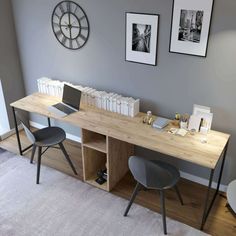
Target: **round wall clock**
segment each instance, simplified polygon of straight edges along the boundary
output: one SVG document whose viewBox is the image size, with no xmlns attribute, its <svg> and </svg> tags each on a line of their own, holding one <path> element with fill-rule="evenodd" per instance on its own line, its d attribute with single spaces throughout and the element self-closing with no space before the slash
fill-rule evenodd
<svg viewBox="0 0 236 236">
<path fill-rule="evenodd" d="M 53 11 L 51 20 L 52 26 L 53 31 L 58 41 L 65 47 L 69 49 L 75 50 L 80 48 L 84 46 L 88 40 L 89 34 L 89 22 L 85 12 L 78 4 L 72 1 L 62 1 L 56 5 Z"/>
</svg>

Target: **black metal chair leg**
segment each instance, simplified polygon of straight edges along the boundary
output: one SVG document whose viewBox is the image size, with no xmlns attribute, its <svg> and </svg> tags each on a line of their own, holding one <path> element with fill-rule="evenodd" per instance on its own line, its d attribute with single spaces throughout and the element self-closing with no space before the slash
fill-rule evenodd
<svg viewBox="0 0 236 236">
<path fill-rule="evenodd" d="M 36 145 L 33 145 L 33 149 L 32 150 L 30 163 L 32 164 L 33 162 L 36 149 Z"/>
<path fill-rule="evenodd" d="M 36 184 L 39 184 L 40 174 L 41 160 L 41 158 L 42 154 L 41 156 L 42 151 L 42 147 L 38 147 L 38 154 L 37 169 L 37 175 Z"/>
<path fill-rule="evenodd" d="M 184 205 L 182 197 L 178 188 L 176 184 L 175 187 L 174 187 L 178 197 L 181 203 L 181 205 Z"/>
<path fill-rule="evenodd" d="M 128 205 L 125 211 L 124 216 L 128 216 L 127 215 L 134 200 L 137 194 L 141 187 L 141 184 L 137 182 L 137 183 L 131 197 Z"/>
<path fill-rule="evenodd" d="M 165 197 L 164 190 L 160 190 L 160 198 L 161 208 L 162 214 L 163 228 L 165 236 L 167 234 L 166 219 L 165 203 Z"/>
<path fill-rule="evenodd" d="M 78 175 L 76 170 L 72 162 L 69 157 L 68 153 L 67 153 L 63 144 L 61 143 L 59 143 L 59 145 L 64 155 L 72 169 L 75 175 Z"/>
</svg>

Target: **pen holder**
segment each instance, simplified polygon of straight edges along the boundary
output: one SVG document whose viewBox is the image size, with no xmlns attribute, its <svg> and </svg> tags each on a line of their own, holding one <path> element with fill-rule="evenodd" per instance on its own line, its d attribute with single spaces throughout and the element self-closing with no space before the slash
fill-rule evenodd
<svg viewBox="0 0 236 236">
<path fill-rule="evenodd" d="M 186 122 L 182 121 L 180 121 L 180 128 L 185 129 L 187 129 L 188 124 L 187 120 Z"/>
</svg>

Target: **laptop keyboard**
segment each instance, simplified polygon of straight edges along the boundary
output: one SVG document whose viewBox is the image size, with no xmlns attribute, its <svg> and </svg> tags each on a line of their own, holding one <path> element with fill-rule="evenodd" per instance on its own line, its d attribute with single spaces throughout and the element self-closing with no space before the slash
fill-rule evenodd
<svg viewBox="0 0 236 236">
<path fill-rule="evenodd" d="M 61 103 L 58 103 L 52 106 L 63 112 L 66 114 L 70 114 L 76 111 L 68 107 Z"/>
</svg>

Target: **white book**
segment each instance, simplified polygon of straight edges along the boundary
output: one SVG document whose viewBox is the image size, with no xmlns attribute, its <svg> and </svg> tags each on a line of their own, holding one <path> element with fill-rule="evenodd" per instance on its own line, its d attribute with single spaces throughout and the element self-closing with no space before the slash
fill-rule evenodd
<svg viewBox="0 0 236 236">
<path fill-rule="evenodd" d="M 108 95 L 105 91 L 102 97 L 102 109 L 106 110 L 106 103 L 107 95 Z"/>
<path fill-rule="evenodd" d="M 116 98 L 117 94 L 113 94 L 109 99 L 110 100 L 109 105 L 109 111 L 111 111 L 112 113 L 113 109 L 113 100 L 115 96 Z"/>
<path fill-rule="evenodd" d="M 121 100 L 121 114 L 126 115 L 128 115 L 128 105 L 129 103 L 128 102 L 129 98 L 125 97 L 124 96 Z"/>
<path fill-rule="evenodd" d="M 140 107 L 140 100 L 138 99 L 135 100 L 130 102 L 129 105 L 129 116 L 134 117 L 138 114 L 140 110 L 139 111 Z"/>
<path fill-rule="evenodd" d="M 87 98 L 88 104 L 89 106 L 93 106 L 94 102 L 94 98 L 92 94 L 95 90 L 96 92 L 96 90 L 91 88 L 91 89 L 87 91 Z"/>
<path fill-rule="evenodd" d="M 117 100 L 121 98 L 121 96 L 117 94 L 115 94 L 117 95 L 113 97 L 112 102 L 112 110 L 113 112 L 117 112 Z"/>
<path fill-rule="evenodd" d="M 100 109 L 102 109 L 102 98 L 105 92 L 103 91 L 98 91 L 97 96 L 97 107 Z"/>
<path fill-rule="evenodd" d="M 110 111 L 110 103 L 111 99 L 114 94 L 113 93 L 109 93 L 107 96 L 106 103 L 106 110 L 109 111 Z"/>
<path fill-rule="evenodd" d="M 92 89 L 88 87 L 85 87 L 83 92 L 84 100 L 84 104 L 87 105 L 88 105 L 88 91 Z"/>
<path fill-rule="evenodd" d="M 121 114 L 121 101 L 122 97 L 116 100 L 116 112 L 120 114 Z"/>
</svg>

